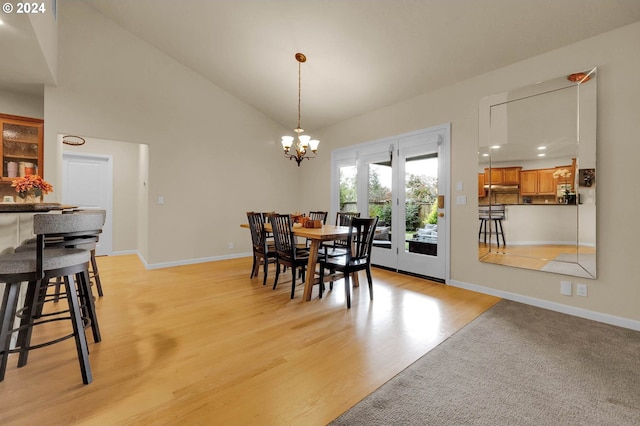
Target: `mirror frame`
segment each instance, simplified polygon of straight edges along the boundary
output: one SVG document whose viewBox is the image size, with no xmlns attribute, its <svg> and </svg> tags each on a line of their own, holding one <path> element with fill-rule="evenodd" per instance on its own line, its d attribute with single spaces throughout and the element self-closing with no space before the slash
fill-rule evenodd
<svg viewBox="0 0 640 426">
<path fill-rule="evenodd" d="M 541 96 L 572 87 L 577 88 L 575 164 L 575 172 L 573 178 L 575 204 L 564 208 L 575 208 L 575 253 L 570 256 L 549 258 L 522 253 L 506 244 L 496 249 L 491 242 L 491 237 L 497 238 L 496 233 L 489 226 L 489 245 L 485 248 L 479 240 L 479 260 L 482 262 L 562 274 L 592 279 L 596 279 L 596 197 L 595 192 L 597 97 L 596 83 L 597 67 L 587 71 L 575 73 L 521 88 L 485 97 L 480 100 L 479 117 L 479 135 L 478 168 L 486 164 L 486 157 L 483 162 L 483 154 L 489 154 L 489 175 L 492 169 L 491 149 L 494 145 L 491 124 L 491 112 L 493 107 L 506 107 L 509 103 L 535 97 Z M 489 206 L 494 205 L 492 194 L 492 187 L 491 183 L 488 187 Z M 545 209 L 545 206 L 530 206 L 529 209 Z M 588 246 L 581 245 L 581 241 L 591 241 Z M 520 193 L 518 188 L 518 204 L 525 204 L 520 202 Z M 500 123 L 502 128 L 507 125 L 505 121 Z M 535 159 L 519 159 L 523 161 L 530 161 Z M 495 128 L 494 133 L 500 133 Z M 590 239 L 583 236 L 590 235 Z"/>
</svg>

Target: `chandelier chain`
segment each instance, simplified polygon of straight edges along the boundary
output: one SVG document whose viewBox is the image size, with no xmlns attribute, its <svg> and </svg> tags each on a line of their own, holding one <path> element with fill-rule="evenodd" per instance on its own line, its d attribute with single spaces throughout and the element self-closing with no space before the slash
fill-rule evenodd
<svg viewBox="0 0 640 426">
<path fill-rule="evenodd" d="M 300 129 L 301 127 L 301 62 L 298 62 L 299 73 L 298 84 L 298 123 L 297 128 Z"/>
</svg>

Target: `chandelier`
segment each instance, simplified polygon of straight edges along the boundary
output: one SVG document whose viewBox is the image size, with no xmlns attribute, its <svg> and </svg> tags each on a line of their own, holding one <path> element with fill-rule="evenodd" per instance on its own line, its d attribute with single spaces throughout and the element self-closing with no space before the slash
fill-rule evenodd
<svg viewBox="0 0 640 426">
<path fill-rule="evenodd" d="M 301 53 L 296 53 L 295 57 L 298 62 L 298 119 L 297 128 L 293 130 L 296 132 L 296 136 L 283 136 L 281 141 L 285 157 L 296 161 L 299 167 L 301 162 L 306 158 L 309 159 L 316 157 L 317 149 L 319 144 L 319 140 L 312 140 L 309 135 L 303 135 L 304 130 L 301 128 L 300 119 L 301 91 L 301 64 L 306 62 L 306 56 Z"/>
</svg>

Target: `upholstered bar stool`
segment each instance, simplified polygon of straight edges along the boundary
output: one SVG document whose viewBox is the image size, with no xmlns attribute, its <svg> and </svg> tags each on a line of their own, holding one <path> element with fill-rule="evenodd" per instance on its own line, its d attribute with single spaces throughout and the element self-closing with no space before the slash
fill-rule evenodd
<svg viewBox="0 0 640 426">
<path fill-rule="evenodd" d="M 0 256 L 0 282 L 6 283 L 0 311 L 1 324 L 0 329 L 0 381 L 4 379 L 9 353 L 19 353 L 18 367 L 26 366 L 29 350 L 44 347 L 74 337 L 83 381 L 86 385 L 92 382 L 92 377 L 88 355 L 88 346 L 84 330 L 85 326 L 92 326 L 94 341 L 99 342 L 101 338 L 88 276 L 88 269 L 91 255 L 88 250 L 76 248 L 45 248 L 46 239 L 63 238 L 76 244 L 91 242 L 102 225 L 102 218 L 100 214 L 85 215 L 40 214 L 34 216 L 34 232 L 37 236 L 36 249 Z M 62 320 L 70 320 L 72 327 L 72 333 L 50 341 L 31 346 L 31 337 L 35 326 L 42 324 Z M 68 309 L 55 312 L 50 312 L 42 308 L 42 304 L 48 301 L 46 289 L 49 281 L 63 276 L 64 294 L 68 304 Z M 18 295 L 23 282 L 28 282 L 24 308 L 17 310 Z M 12 335 L 18 333 L 15 350 L 10 347 Z M 20 319 L 20 327 L 14 327 L 16 317 Z"/>
<path fill-rule="evenodd" d="M 96 252 L 96 247 L 98 240 L 95 241 L 79 245 L 75 248 L 83 248 L 89 250 L 91 254 L 89 277 L 95 284 L 98 292 L 98 296 L 101 297 L 104 295 L 95 254 Z M 70 211 L 63 211 L 64 214 L 70 213 L 77 214 L 100 214 L 102 217 L 102 224 L 100 231 L 101 233 L 106 219 L 106 210 L 75 209 Z"/>
</svg>

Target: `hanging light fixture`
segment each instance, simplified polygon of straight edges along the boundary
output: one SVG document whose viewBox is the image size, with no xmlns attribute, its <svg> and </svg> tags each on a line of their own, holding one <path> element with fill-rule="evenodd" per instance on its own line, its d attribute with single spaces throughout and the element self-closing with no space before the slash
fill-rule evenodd
<svg viewBox="0 0 640 426">
<path fill-rule="evenodd" d="M 317 149 L 319 144 L 319 140 L 312 140 L 309 135 L 301 135 L 304 131 L 301 127 L 300 121 L 301 89 L 301 64 L 306 62 L 306 56 L 301 53 L 296 53 L 295 57 L 298 62 L 298 119 L 297 128 L 293 130 L 296 132 L 296 136 L 283 136 L 281 141 L 285 157 L 297 161 L 298 167 L 305 158 L 310 159 L 316 157 Z"/>
</svg>

